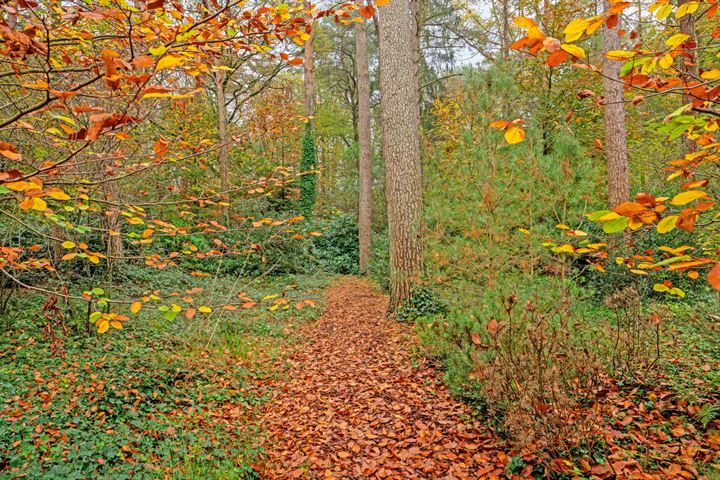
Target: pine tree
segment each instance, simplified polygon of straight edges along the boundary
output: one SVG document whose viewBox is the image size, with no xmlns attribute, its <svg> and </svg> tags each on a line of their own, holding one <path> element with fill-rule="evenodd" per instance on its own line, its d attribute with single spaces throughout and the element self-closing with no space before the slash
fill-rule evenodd
<svg viewBox="0 0 720 480">
<path fill-rule="evenodd" d="M 300 177 L 300 194 L 299 207 L 300 213 L 307 218 L 311 219 L 316 199 L 316 183 L 317 181 L 315 173 L 304 173 L 315 170 L 316 166 L 316 152 L 314 138 L 309 123 L 305 129 L 305 133 L 302 140 L 301 147 L 300 169 L 304 174 Z"/>
</svg>

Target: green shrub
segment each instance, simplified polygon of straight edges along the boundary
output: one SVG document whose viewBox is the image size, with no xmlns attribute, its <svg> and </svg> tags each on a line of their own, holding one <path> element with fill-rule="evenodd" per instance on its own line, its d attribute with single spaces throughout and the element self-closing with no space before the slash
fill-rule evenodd
<svg viewBox="0 0 720 480">
<path fill-rule="evenodd" d="M 359 261 L 358 226 L 355 216 L 350 214 L 338 214 L 328 219 L 311 225 L 323 235 L 314 237 L 310 249 L 310 254 L 327 272 L 339 274 L 357 274 Z"/>
<path fill-rule="evenodd" d="M 444 315 L 448 310 L 447 304 L 434 290 L 427 286 L 421 285 L 413 288 L 409 299 L 397 309 L 396 315 L 397 321 L 414 321 L 423 318 L 433 318 L 439 315 Z"/>
<path fill-rule="evenodd" d="M 317 192 L 316 189 L 317 177 L 315 173 L 307 173 L 300 177 L 300 194 L 299 207 L 300 213 L 308 219 L 312 217 L 313 211 L 315 205 Z M 301 147 L 300 172 L 308 172 L 313 171 L 316 167 L 316 152 L 313 134 L 309 124 L 306 124 L 305 133 L 303 137 Z"/>
</svg>

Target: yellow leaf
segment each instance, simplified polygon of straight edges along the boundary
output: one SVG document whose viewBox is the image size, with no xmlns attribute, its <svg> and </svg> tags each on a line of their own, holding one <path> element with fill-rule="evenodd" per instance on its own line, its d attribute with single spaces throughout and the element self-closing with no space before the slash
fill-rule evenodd
<svg viewBox="0 0 720 480">
<path fill-rule="evenodd" d="M 525 132 L 522 128 L 512 125 L 505 130 L 504 139 L 510 144 L 515 144 L 519 143 L 523 141 L 525 137 Z"/>
<path fill-rule="evenodd" d="M 63 241 L 61 245 L 63 248 L 68 249 L 74 248 L 76 244 L 74 242 L 70 241 Z"/>
<path fill-rule="evenodd" d="M 47 208 L 47 204 L 43 199 L 35 197 L 36 198 L 32 198 L 32 209 L 36 210 L 41 211 L 45 210 Z"/>
<path fill-rule="evenodd" d="M 679 288 L 675 287 L 671 289 L 670 288 L 669 292 L 671 295 L 675 295 L 680 297 L 684 299 L 685 295 L 684 291 Z"/>
<path fill-rule="evenodd" d="M 207 306 L 201 306 L 197 309 L 202 313 L 211 313 L 213 309 Z"/>
<path fill-rule="evenodd" d="M 613 51 L 608 51 L 605 55 L 606 58 L 610 60 L 618 60 L 620 61 L 629 59 L 634 57 L 637 52 L 633 52 L 622 50 L 611 50 Z"/>
<path fill-rule="evenodd" d="M 592 19 L 576 19 L 569 23 L 564 30 L 565 38 L 565 42 L 572 42 L 580 38 L 587 27 L 591 20 Z"/>
<path fill-rule="evenodd" d="M 519 27 L 524 29 L 527 30 L 531 28 L 537 27 L 537 24 L 533 20 L 526 17 L 521 16 L 514 18 L 513 23 Z"/>
<path fill-rule="evenodd" d="M 669 46 L 671 47 L 675 47 L 682 44 L 684 42 L 689 38 L 689 35 L 681 33 L 679 33 L 674 35 L 667 39 L 665 43 Z"/>
<path fill-rule="evenodd" d="M 690 1 L 679 6 L 675 14 L 676 18 L 681 18 L 685 16 L 693 13 L 697 10 L 699 5 L 697 1 Z"/>
<path fill-rule="evenodd" d="M 98 256 L 93 255 L 89 255 L 88 258 L 89 261 L 94 264 L 98 264 L 100 260 Z"/>
<path fill-rule="evenodd" d="M 664 69 L 670 68 L 673 64 L 674 61 L 673 56 L 669 54 L 665 54 L 658 63 Z"/>
<path fill-rule="evenodd" d="M 707 193 L 703 191 L 695 190 L 691 190 L 689 191 L 683 192 L 676 195 L 670 202 L 671 204 L 679 206 L 684 205 L 698 199 L 706 197 Z"/>
<path fill-rule="evenodd" d="M 133 314 L 137 314 L 140 310 L 142 307 L 142 303 L 140 302 L 134 302 L 133 304 L 132 302 L 130 309 Z"/>
<path fill-rule="evenodd" d="M 48 192 L 47 196 L 56 200 L 64 201 L 69 200 L 70 200 L 71 197 L 66 193 L 60 190 L 53 190 Z"/>
<path fill-rule="evenodd" d="M 109 323 L 116 329 L 123 329 L 122 323 L 118 321 L 114 320 Z"/>
<path fill-rule="evenodd" d="M 26 181 L 19 181 L 17 182 L 12 182 L 4 184 L 3 186 L 11 190 L 16 191 L 24 191 L 42 188 L 36 184 L 32 182 Z"/>
<path fill-rule="evenodd" d="M 661 8 L 658 9 L 656 13 L 656 17 L 658 20 L 662 20 L 668 17 L 672 11 L 673 7 L 673 5 L 668 3 Z"/>
<path fill-rule="evenodd" d="M 713 80 L 720 79 L 720 69 L 715 69 L 707 71 L 706 71 L 701 74 L 701 78 L 707 80 Z"/>
<path fill-rule="evenodd" d="M 98 329 L 98 334 L 102 334 L 108 331 L 110 326 L 110 324 L 108 320 L 101 320 L 103 321 L 99 322 Z"/>
<path fill-rule="evenodd" d="M 161 46 L 154 47 L 149 49 L 149 53 L 155 56 L 159 56 L 164 54 L 167 50 L 167 49 L 168 48 L 163 45 L 159 45 Z"/>
<path fill-rule="evenodd" d="M 598 219 L 598 221 L 605 222 L 615 220 L 621 217 L 620 215 L 614 212 L 607 213 L 609 214 L 604 215 Z"/>
<path fill-rule="evenodd" d="M 668 216 L 662 219 L 657 225 L 657 229 L 658 233 L 664 234 L 669 232 L 673 230 L 676 226 L 678 218 L 677 214 L 672 216 Z"/>
<path fill-rule="evenodd" d="M 390 0 L 376 0 L 375 5 L 379 7 L 382 7 L 388 5 L 390 2 Z"/>
<path fill-rule="evenodd" d="M 178 55 L 166 55 L 159 60 L 156 65 L 156 72 L 164 69 L 173 68 L 182 65 L 185 61 L 185 57 Z"/>
<path fill-rule="evenodd" d="M 561 49 L 565 51 L 571 55 L 577 58 L 582 59 L 586 57 L 584 50 L 580 47 L 576 45 L 572 44 L 562 44 Z"/>
</svg>

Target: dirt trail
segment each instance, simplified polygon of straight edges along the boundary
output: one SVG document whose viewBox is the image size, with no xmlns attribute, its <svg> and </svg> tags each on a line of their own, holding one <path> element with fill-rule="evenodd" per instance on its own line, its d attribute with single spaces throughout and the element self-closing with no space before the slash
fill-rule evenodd
<svg viewBox="0 0 720 480">
<path fill-rule="evenodd" d="M 326 314 L 302 331 L 304 342 L 290 358 L 291 370 L 287 380 L 277 385 L 277 391 L 262 419 L 268 437 L 265 447 L 268 453 L 264 479 L 302 478 L 345 479 L 381 478 L 388 479 L 497 478 L 502 476 L 507 457 L 496 449 L 488 433 L 471 420 L 467 408 L 451 399 L 447 390 L 440 382 L 436 372 L 424 365 L 414 367 L 411 361 L 412 331 L 406 326 L 384 318 L 387 298 L 375 291 L 370 284 L 358 279 L 344 279 L 327 291 Z"/>
</svg>

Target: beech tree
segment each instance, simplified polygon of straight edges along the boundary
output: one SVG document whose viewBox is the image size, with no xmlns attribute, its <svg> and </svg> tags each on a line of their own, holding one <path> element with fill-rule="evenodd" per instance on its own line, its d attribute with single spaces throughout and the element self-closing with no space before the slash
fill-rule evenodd
<svg viewBox="0 0 720 480">
<path fill-rule="evenodd" d="M 356 61 L 358 101 L 358 119 L 357 124 L 359 155 L 359 195 L 358 206 L 359 248 L 359 270 L 363 274 L 368 270 L 372 248 L 372 184 L 373 180 L 371 131 L 370 92 L 369 67 L 367 37 L 367 31 L 364 23 L 356 22 L 355 27 Z"/>
<path fill-rule="evenodd" d="M 387 208 L 390 249 L 390 295 L 389 312 L 393 312 L 411 296 L 412 289 L 423 269 L 421 230 L 422 212 L 422 190 L 419 142 L 419 126 L 418 89 L 414 48 L 414 29 L 409 0 L 394 0 L 382 9 L 379 16 L 379 46 L 382 140 L 385 169 Z"/>
<path fill-rule="evenodd" d="M 608 195 L 609 204 L 611 208 L 629 199 L 629 171 L 626 139 L 627 135 L 625 121 L 624 84 L 620 78 L 620 72 L 621 64 L 615 61 L 605 60 L 603 64 L 604 106 L 605 130 L 605 152 L 607 161 Z M 605 24 L 603 28 L 604 51 L 608 52 L 620 49 L 621 44 L 616 27 Z"/>
</svg>

